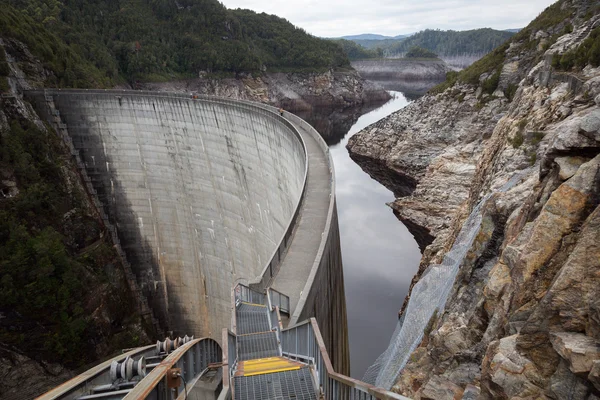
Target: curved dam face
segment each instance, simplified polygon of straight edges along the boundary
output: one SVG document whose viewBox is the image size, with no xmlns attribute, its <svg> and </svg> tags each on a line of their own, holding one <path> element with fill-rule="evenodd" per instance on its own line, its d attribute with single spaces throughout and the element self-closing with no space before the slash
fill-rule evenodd
<svg viewBox="0 0 600 400">
<path fill-rule="evenodd" d="M 54 105 L 85 165 L 86 170 L 111 222 L 117 227 L 119 238 L 141 289 L 163 326 L 181 333 L 218 337 L 222 328 L 230 326 L 231 289 L 236 281 L 256 279 L 276 251 L 300 200 L 305 182 L 307 158 L 303 142 L 297 131 L 276 114 L 247 104 L 193 99 L 177 95 L 66 91 L 53 93 Z"/>
</svg>

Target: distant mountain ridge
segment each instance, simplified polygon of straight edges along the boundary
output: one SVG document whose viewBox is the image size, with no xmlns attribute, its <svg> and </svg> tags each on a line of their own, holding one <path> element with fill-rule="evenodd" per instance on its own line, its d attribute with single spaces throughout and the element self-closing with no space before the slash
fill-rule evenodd
<svg viewBox="0 0 600 400">
<path fill-rule="evenodd" d="M 368 34 L 351 35 L 343 36 L 335 39 L 342 39 L 355 41 L 356 40 L 386 40 L 390 39 L 394 40 L 403 39 L 409 37 L 415 33 L 396 35 L 398 36 L 385 36 L 385 35 L 366 33 Z"/>
</svg>

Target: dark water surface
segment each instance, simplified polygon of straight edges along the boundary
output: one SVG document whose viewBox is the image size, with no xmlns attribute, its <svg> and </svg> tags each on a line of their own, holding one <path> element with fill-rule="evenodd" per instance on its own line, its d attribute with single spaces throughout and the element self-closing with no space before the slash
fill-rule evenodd
<svg viewBox="0 0 600 400">
<path fill-rule="evenodd" d="M 348 319 L 352 378 L 361 379 L 365 371 L 386 348 L 397 323 L 398 313 L 418 266 L 421 255 L 413 237 L 385 203 L 395 200 L 393 193 L 370 177 L 351 159 L 345 147 L 350 137 L 363 128 L 406 106 L 410 101 L 401 92 L 389 91 L 393 98 L 385 104 L 374 109 L 349 109 L 309 115 L 300 115 L 315 127 L 325 138 L 329 145 L 335 168 L 337 202 L 341 240 Z"/>
</svg>

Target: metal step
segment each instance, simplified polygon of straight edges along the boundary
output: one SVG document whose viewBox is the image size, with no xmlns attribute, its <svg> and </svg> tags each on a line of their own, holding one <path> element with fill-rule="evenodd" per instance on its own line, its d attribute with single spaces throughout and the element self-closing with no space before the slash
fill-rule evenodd
<svg viewBox="0 0 600 400">
<path fill-rule="evenodd" d="M 279 349 L 277 337 L 275 332 L 265 332 L 263 333 L 237 336 L 238 350 L 238 361 L 242 361 L 279 356 Z"/>
<path fill-rule="evenodd" d="M 264 332 L 270 330 L 268 311 L 267 307 L 258 305 L 254 305 L 243 303 L 236 308 L 236 326 L 238 335 L 253 333 Z"/>
<path fill-rule="evenodd" d="M 298 370 L 262 375 L 234 378 L 235 394 L 235 400 L 287 400 L 291 399 L 296 400 L 316 400 L 317 396 L 311 373 L 309 368 L 307 367 Z"/>
</svg>

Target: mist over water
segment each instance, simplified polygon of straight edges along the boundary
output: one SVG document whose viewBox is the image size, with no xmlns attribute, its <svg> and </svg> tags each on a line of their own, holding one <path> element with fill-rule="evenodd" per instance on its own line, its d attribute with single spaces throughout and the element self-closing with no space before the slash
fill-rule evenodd
<svg viewBox="0 0 600 400">
<path fill-rule="evenodd" d="M 367 126 L 406 106 L 410 101 L 402 92 L 390 91 L 393 98 L 386 103 L 361 115 L 361 110 L 333 111 L 328 114 L 301 115 L 321 132 L 328 141 L 335 168 L 337 202 L 341 240 L 348 319 L 352 378 L 361 379 L 365 371 L 386 348 L 397 323 L 398 313 L 406 295 L 411 281 L 417 269 L 421 255 L 414 238 L 386 204 L 394 200 L 393 192 L 371 178 L 350 157 L 345 147 L 350 137 Z"/>
</svg>

